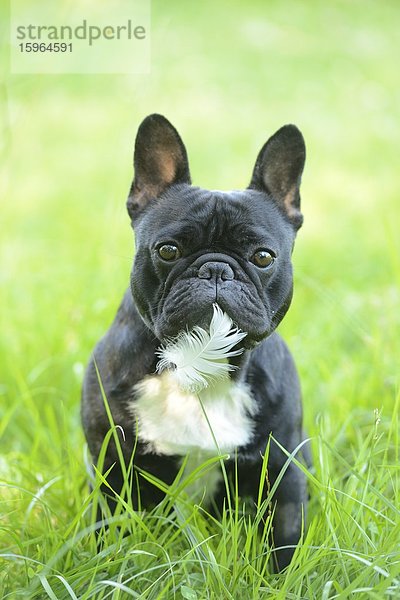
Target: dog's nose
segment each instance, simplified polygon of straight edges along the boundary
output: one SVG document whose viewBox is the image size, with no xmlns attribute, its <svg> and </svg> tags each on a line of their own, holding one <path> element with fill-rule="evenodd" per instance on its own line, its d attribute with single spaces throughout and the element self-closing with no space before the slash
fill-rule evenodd
<svg viewBox="0 0 400 600">
<path fill-rule="evenodd" d="M 224 281 L 233 280 L 234 278 L 234 273 L 232 269 L 229 264 L 221 262 L 206 262 L 199 268 L 198 273 L 198 277 L 202 279 L 212 280 L 213 279 L 217 280 L 220 279 Z"/>
</svg>

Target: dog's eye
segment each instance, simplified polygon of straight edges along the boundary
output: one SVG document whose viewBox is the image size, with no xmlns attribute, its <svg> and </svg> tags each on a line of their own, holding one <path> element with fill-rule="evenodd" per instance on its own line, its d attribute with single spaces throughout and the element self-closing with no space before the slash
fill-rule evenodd
<svg viewBox="0 0 400 600">
<path fill-rule="evenodd" d="M 251 258 L 251 261 L 257 266 L 261 268 L 265 268 L 271 265 L 274 261 L 275 257 L 271 251 L 265 249 L 261 249 L 256 251 Z"/>
<path fill-rule="evenodd" d="M 166 261 L 172 261 L 176 260 L 180 258 L 181 254 L 179 250 L 175 245 L 171 244 L 164 244 L 158 248 L 158 253 L 161 258 Z"/>
</svg>

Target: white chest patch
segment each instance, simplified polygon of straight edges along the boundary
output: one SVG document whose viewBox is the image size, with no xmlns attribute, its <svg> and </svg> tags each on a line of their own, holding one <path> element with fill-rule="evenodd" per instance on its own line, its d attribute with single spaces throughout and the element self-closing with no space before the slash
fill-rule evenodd
<svg viewBox="0 0 400 600">
<path fill-rule="evenodd" d="M 147 445 L 148 451 L 161 454 L 185 456 L 189 453 L 201 457 L 205 460 L 210 456 L 234 451 L 236 447 L 244 445 L 250 441 L 253 433 L 253 424 L 251 416 L 255 411 L 256 407 L 247 385 L 233 382 L 228 378 L 215 382 L 196 394 L 180 389 L 168 370 L 159 375 L 149 376 L 135 387 L 137 399 L 131 402 L 129 407 L 131 412 L 138 422 L 138 439 Z"/>
</svg>

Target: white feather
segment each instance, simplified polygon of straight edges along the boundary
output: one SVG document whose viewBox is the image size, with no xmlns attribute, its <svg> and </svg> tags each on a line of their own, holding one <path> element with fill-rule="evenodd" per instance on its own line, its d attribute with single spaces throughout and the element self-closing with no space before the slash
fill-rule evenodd
<svg viewBox="0 0 400 600">
<path fill-rule="evenodd" d="M 207 387 L 211 381 L 227 377 L 229 372 L 236 368 L 228 363 L 228 358 L 241 354 L 244 349 L 231 349 L 247 335 L 234 326 L 232 320 L 218 305 L 213 304 L 213 315 L 208 332 L 199 326 L 195 326 L 191 331 L 182 332 L 165 346 L 156 351 L 160 359 L 157 365 L 157 371 L 161 372 L 166 369 L 171 370 L 171 374 L 182 389 L 197 390 Z"/>
</svg>

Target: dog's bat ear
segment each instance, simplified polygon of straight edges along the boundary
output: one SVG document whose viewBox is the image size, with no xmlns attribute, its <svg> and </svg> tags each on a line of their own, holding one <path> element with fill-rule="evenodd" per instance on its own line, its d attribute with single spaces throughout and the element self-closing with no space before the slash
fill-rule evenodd
<svg viewBox="0 0 400 600">
<path fill-rule="evenodd" d="M 300 227 L 303 221 L 303 217 L 300 211 L 300 183 L 305 162 L 306 152 L 304 139 L 299 129 L 293 125 L 285 125 L 270 138 L 262 148 L 257 158 L 249 188 L 265 191 L 271 196 L 284 212 L 296 229 Z"/>
<path fill-rule="evenodd" d="M 135 143 L 134 158 L 134 178 L 126 205 L 132 221 L 151 200 L 156 198 L 170 185 L 178 183 L 191 183 L 187 154 L 185 147 L 177 131 L 166 118 L 158 114 L 152 114 L 145 118 L 138 130 Z"/>
</svg>

